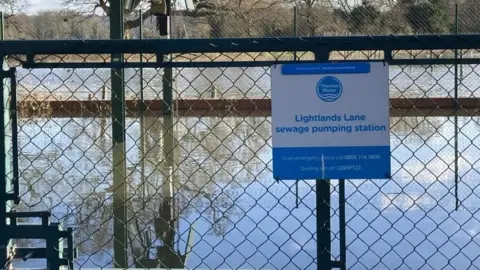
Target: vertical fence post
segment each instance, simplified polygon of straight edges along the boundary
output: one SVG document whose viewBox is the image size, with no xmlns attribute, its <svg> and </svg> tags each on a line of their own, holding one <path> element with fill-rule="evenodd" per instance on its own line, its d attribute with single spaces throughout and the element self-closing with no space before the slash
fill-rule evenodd
<svg viewBox="0 0 480 270">
<path fill-rule="evenodd" d="M 171 67 L 164 67 L 164 73 L 162 79 L 163 101 L 163 141 L 164 165 L 163 169 L 164 173 L 162 185 L 172 187 L 168 189 L 170 193 L 164 192 L 162 194 L 167 203 L 164 207 L 168 207 L 167 211 L 170 211 L 172 217 L 173 214 L 174 194 L 174 187 L 173 187 L 175 167 L 174 158 L 174 125 L 173 102 L 173 71 Z M 170 15 L 171 5 L 171 0 L 166 1 L 166 14 L 157 17 L 160 34 L 161 38 L 168 39 L 170 38 L 171 26 L 171 19 Z M 168 241 L 165 242 L 163 247 L 157 249 L 157 257 L 161 258 L 165 256 L 171 248 Z M 171 268 L 169 260 L 161 262 L 161 267 Z M 167 62 L 171 61 L 171 55 L 163 55 L 163 61 Z M 168 220 L 171 227 L 174 220 Z"/>
<path fill-rule="evenodd" d="M 7 188 L 7 180 L 5 166 L 5 155 L 6 153 L 5 148 L 5 144 L 1 142 L 0 147 L 0 174 L 4 177 L 0 185 L 0 228 L 6 225 L 7 197 L 6 195 L 7 191 L 6 186 Z M 3 94 L 5 90 L 5 78 L 2 76 L 0 76 L 1 80 L 0 84 L 1 84 L 0 88 L 2 96 L 1 95 L 2 100 L 0 105 L 4 114 L 6 113 L 4 106 Z M 0 11 L 0 40 L 4 41 L 4 17 L 3 12 Z M 2 128 L 2 134 L 3 134 L 2 138 L 6 138 L 5 133 L 4 126 L 5 128 L 4 117 L 0 121 L 0 125 Z M 2 71 L 4 71 L 4 65 L 5 57 L 2 55 L 0 55 L 0 60 L 2 64 Z M 4 244 L 0 240 L 0 246 Z M 4 267 L 1 264 L 0 267 Z"/>
<path fill-rule="evenodd" d="M 297 8 L 296 4 L 293 8 L 293 36 L 296 37 L 297 37 Z M 294 60 L 297 61 L 297 53 L 298 52 L 294 51 Z"/>
<path fill-rule="evenodd" d="M 330 230 L 331 226 L 330 221 L 330 180 L 326 179 L 316 179 L 316 214 L 317 218 L 316 223 L 317 231 L 316 235 L 317 239 L 317 270 L 322 270 L 331 269 L 331 239 Z"/>
<path fill-rule="evenodd" d="M 346 216 L 345 209 L 346 205 L 345 184 L 345 179 L 341 179 L 340 178 L 338 188 L 339 186 L 339 219 L 340 249 L 340 269 L 342 270 L 346 270 Z"/>
<path fill-rule="evenodd" d="M 458 175 L 458 111 L 459 107 L 458 94 L 458 83 L 459 85 L 458 76 L 458 51 L 456 48 L 455 51 L 454 80 L 454 126 L 454 162 L 455 196 L 456 201 L 455 202 L 455 208 L 457 211 L 460 203 L 458 195 L 458 186 L 459 182 Z M 458 15 L 458 5 L 459 4 L 455 3 L 455 35 L 458 35 L 458 28 L 459 24 Z"/>
<path fill-rule="evenodd" d="M 174 150 L 175 150 L 174 121 L 173 113 L 172 115 L 168 115 L 163 117 L 163 148 L 165 164 L 164 169 L 169 169 L 171 174 L 167 175 L 170 182 L 174 180 L 172 175 L 174 171 L 175 167 L 175 154 Z"/>
<path fill-rule="evenodd" d="M 5 132 L 5 113 L 7 113 L 5 109 L 5 104 L 4 93 L 6 90 L 5 83 L 6 79 L 2 76 L 0 76 L 1 81 L 0 84 L 0 104 L 1 110 L 3 114 L 0 118 L 0 135 L 2 139 L 0 143 L 0 175 L 3 177 L 0 181 L 0 231 L 3 232 L 7 224 L 6 214 L 7 210 L 8 203 L 7 194 L 8 178 L 6 172 L 6 154 L 5 139 L 7 138 Z M 8 254 L 9 236 L 2 233 L 0 233 L 0 269 L 3 269 L 7 262 L 8 258 Z M 3 65 L 5 60 L 4 56 L 0 54 L 0 60 L 2 63 L 2 69 L 0 72 L 4 71 Z"/>
<path fill-rule="evenodd" d="M 140 109 L 141 113 L 145 112 L 147 108 L 146 107 L 145 101 L 144 98 L 144 80 L 143 67 L 140 67 L 139 71 L 140 81 L 140 101 L 141 99 Z M 140 40 L 142 40 L 144 36 L 144 30 L 143 13 L 143 9 L 140 9 L 140 23 L 139 36 Z M 143 63 L 143 55 L 141 52 L 140 57 L 140 63 Z"/>
<path fill-rule="evenodd" d="M 332 269 L 331 250 L 331 227 L 330 200 L 331 196 L 330 191 L 330 179 L 316 179 L 316 224 L 317 230 L 316 234 L 317 240 L 317 270 L 328 270 Z M 314 51 L 315 61 L 324 62 L 328 61 L 329 57 L 329 51 Z"/>
<path fill-rule="evenodd" d="M 459 8 L 458 3 L 455 4 L 456 8 L 455 7 L 456 11 L 456 18 L 455 20 L 457 36 L 461 31 L 460 27 L 461 27 L 459 19 L 460 15 L 460 11 Z M 463 79 L 463 65 L 460 65 L 459 76 L 459 81 L 460 83 Z M 460 49 L 459 52 L 459 59 L 461 60 L 463 57 L 463 49 Z M 468 48 L 466 51 L 468 52 Z"/>
<path fill-rule="evenodd" d="M 164 170 L 168 168 L 168 175 L 164 176 L 164 180 L 166 180 L 163 184 L 174 181 L 175 164 L 174 161 L 174 125 L 173 116 L 174 118 L 173 109 L 173 73 L 171 67 L 165 67 L 162 79 L 163 99 L 163 132 Z M 171 22 L 170 12 L 171 8 L 171 1 L 166 1 L 167 6 L 166 9 L 166 14 L 163 16 L 158 16 L 159 21 L 158 25 L 161 38 L 168 39 L 170 38 Z M 167 62 L 171 60 L 171 55 L 164 55 L 163 61 Z M 172 200 L 169 204 L 173 204 Z"/>
<path fill-rule="evenodd" d="M 175 211 L 174 212 L 175 197 L 175 183 L 174 185 L 175 178 L 174 174 L 175 166 L 174 160 L 175 160 L 174 150 L 175 145 L 174 130 L 174 114 L 163 116 L 163 170 L 161 191 L 162 197 L 162 209 L 160 213 L 161 222 L 165 224 L 169 229 L 166 230 L 171 232 L 167 234 L 167 239 L 174 240 L 170 238 L 174 235 L 175 222 L 179 222 L 174 219 Z M 169 240 L 163 242 L 162 246 L 157 248 L 157 258 L 167 258 L 171 257 L 171 251 L 173 251 L 173 241 L 167 241 Z M 170 258 L 165 260 L 161 260 L 161 266 L 170 269 L 176 267 Z M 175 255 L 175 257 L 180 258 L 179 254 Z"/>
<path fill-rule="evenodd" d="M 4 229 L 7 225 L 7 221 L 6 214 L 9 209 L 8 204 L 7 187 L 10 186 L 9 179 L 7 175 L 7 160 L 6 141 L 8 138 L 6 135 L 6 128 L 5 117 L 8 113 L 5 105 L 7 105 L 5 95 L 8 89 L 6 89 L 6 78 L 2 75 L 0 78 L 0 107 L 3 114 L 0 120 L 0 125 L 1 129 L 0 134 L 2 141 L 0 144 L 0 175 L 2 175 L 2 179 L 0 181 L 0 232 L 6 231 Z M 9 236 L 4 234 L 0 233 L 0 254 L 0 269 L 3 269 L 8 260 L 8 252 L 10 245 Z M 0 12 L 0 39 L 4 40 L 4 19 L 3 12 Z M 5 57 L 4 55 L 0 55 L 0 60 L 2 64 L 2 68 L 0 72 L 4 73 L 6 68 Z"/>
<path fill-rule="evenodd" d="M 115 268 L 127 268 L 128 261 L 127 256 L 127 240 L 127 231 L 126 194 L 126 182 L 125 131 L 125 101 L 124 70 L 121 68 L 114 68 L 111 72 L 111 84 L 112 88 L 111 93 L 112 119 L 113 161 L 113 220 L 114 239 L 113 243 L 114 247 L 114 260 Z M 124 34 L 123 15 L 124 9 L 123 0 L 110 1 L 110 39 L 123 39 Z M 110 57 L 112 62 L 123 62 L 123 54 L 114 54 Z"/>
<path fill-rule="evenodd" d="M 5 149 L 12 149 L 12 154 L 6 156 L 7 162 L 7 172 L 12 171 L 12 177 L 8 179 L 12 182 L 7 184 L 13 185 L 14 192 L 14 204 L 19 204 L 20 200 L 19 181 L 19 166 L 18 143 L 18 126 L 17 103 L 17 93 L 16 72 L 16 68 L 10 68 L 8 67 L 8 60 L 6 60 L 4 69 L 9 69 L 10 81 L 9 89 L 10 97 L 10 103 L 5 105 L 6 109 L 10 114 L 11 121 L 6 129 L 11 135 L 11 140 L 8 141 L 8 145 Z M 11 211 L 10 210 L 7 205 L 7 211 Z M 12 168 L 8 168 L 11 163 Z"/>
<path fill-rule="evenodd" d="M 3 12 L 0 11 L 0 40 L 4 41 L 4 27 L 5 25 L 4 16 Z"/>
<path fill-rule="evenodd" d="M 147 159 L 146 152 L 146 128 L 145 123 L 146 121 L 144 113 L 142 112 L 139 117 L 140 117 L 140 144 L 141 150 L 140 148 L 141 154 L 141 167 L 140 176 L 141 180 L 142 196 L 142 207 L 145 208 L 146 206 L 146 199 L 147 189 L 145 171 L 146 157 Z"/>
<path fill-rule="evenodd" d="M 172 84 L 173 78 L 172 67 L 166 67 L 163 69 L 164 73 L 162 79 L 163 103 L 163 115 L 171 115 L 173 112 L 173 89 Z M 168 39 L 170 38 L 170 19 L 171 1 L 169 0 L 166 3 L 166 13 L 156 17 L 158 21 L 157 23 L 159 30 L 161 38 Z M 163 55 L 163 61 L 166 62 L 170 61 L 170 55 Z"/>
<path fill-rule="evenodd" d="M 139 71 L 140 83 L 140 101 L 141 99 L 140 107 L 140 128 L 141 130 L 140 135 L 141 151 L 142 155 L 141 166 L 141 180 L 143 200 L 143 207 L 146 208 L 146 193 L 147 193 L 146 189 L 145 166 L 145 162 L 146 157 L 145 146 L 146 142 L 145 138 L 146 134 L 145 121 L 145 112 L 147 108 L 145 103 L 144 90 L 144 78 L 143 67 L 140 67 Z M 139 39 L 143 41 L 144 35 L 144 28 L 143 13 L 143 9 L 140 9 L 140 14 Z M 143 63 L 143 52 L 140 55 L 140 63 Z"/>
<path fill-rule="evenodd" d="M 147 207 L 146 206 L 146 192 L 147 194 L 146 185 L 145 169 L 146 157 L 146 130 L 145 123 L 146 121 L 145 116 L 145 112 L 147 107 L 145 103 L 144 92 L 144 78 L 143 67 L 140 67 L 139 71 L 140 81 L 140 97 L 141 101 L 140 108 L 140 127 L 141 131 L 140 134 L 141 152 L 142 156 L 141 165 L 141 179 L 143 202 L 143 208 Z M 143 9 L 140 9 L 140 17 L 139 38 L 142 40 L 144 37 L 144 28 L 143 13 Z M 141 52 L 140 57 L 140 63 L 143 63 L 143 55 Z"/>
</svg>

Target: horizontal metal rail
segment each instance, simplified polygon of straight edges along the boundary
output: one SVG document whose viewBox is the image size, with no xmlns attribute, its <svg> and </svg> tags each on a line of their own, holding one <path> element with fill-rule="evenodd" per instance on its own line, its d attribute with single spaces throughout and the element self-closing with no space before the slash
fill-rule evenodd
<svg viewBox="0 0 480 270">
<path fill-rule="evenodd" d="M 293 62 L 293 60 L 225 61 L 208 60 L 204 61 L 164 61 L 163 55 L 167 54 L 210 53 L 243 53 L 304 51 L 327 56 L 331 51 L 384 51 L 384 59 L 376 59 L 371 61 L 383 61 L 393 65 L 480 64 L 480 58 L 430 58 L 408 59 L 395 59 L 392 55 L 392 51 L 403 50 L 443 50 L 480 49 L 480 35 L 431 35 L 391 36 L 359 36 L 337 37 L 305 37 L 269 38 L 202 39 L 184 39 L 126 40 L 49 40 L 27 41 L 0 41 L 0 50 L 3 55 L 26 55 L 28 59 L 21 64 L 26 68 L 122 68 L 199 67 L 239 67 L 266 66 Z M 67 55 L 92 54 L 141 54 L 156 54 L 157 62 L 112 62 L 108 61 L 96 62 L 35 62 L 35 56 L 63 54 Z M 301 61 L 305 62 L 316 62 L 314 61 Z"/>
<path fill-rule="evenodd" d="M 5 41 L 0 42 L 0 50 L 4 55 L 17 54 L 108 54 L 131 53 L 154 53 L 158 54 L 179 53 L 213 53 L 242 52 L 271 52 L 294 51 L 309 51 L 314 52 L 328 50 L 332 51 L 341 50 L 353 51 L 372 50 L 433 50 L 476 49 L 480 48 L 480 35 L 420 35 L 398 36 L 391 35 L 387 36 L 356 36 L 306 37 L 264 38 L 179 39 L 109 40 L 69 40 Z"/>
<path fill-rule="evenodd" d="M 22 67 L 30 69 L 44 69 L 67 68 L 91 68 L 95 69 L 106 68 L 186 68 L 216 68 L 239 67 L 266 67 L 277 64 L 300 63 L 318 63 L 318 61 L 293 61 L 273 61 L 200 61 L 187 62 L 183 61 L 175 62 L 114 62 L 104 62 L 100 63 L 96 62 L 70 63 L 44 63 L 26 62 L 22 64 Z M 462 59 L 409 59 L 373 60 L 347 60 L 350 62 L 359 62 L 363 61 L 376 62 L 385 62 L 391 65 L 411 65 L 416 66 L 445 65 L 461 64 L 465 65 L 472 64 L 480 64 L 480 58 L 466 58 Z M 328 62 L 345 62 L 346 60 L 336 60 Z"/>
</svg>

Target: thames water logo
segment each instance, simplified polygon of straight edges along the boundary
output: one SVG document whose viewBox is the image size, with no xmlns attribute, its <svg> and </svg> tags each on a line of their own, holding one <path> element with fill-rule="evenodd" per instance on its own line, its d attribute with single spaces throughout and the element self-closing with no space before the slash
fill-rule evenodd
<svg viewBox="0 0 480 270">
<path fill-rule="evenodd" d="M 323 78 L 318 82 L 316 89 L 317 94 L 320 99 L 326 102 L 333 102 L 337 100 L 342 94 L 343 88 L 341 82 L 336 78 L 332 76 L 327 76 Z"/>
</svg>

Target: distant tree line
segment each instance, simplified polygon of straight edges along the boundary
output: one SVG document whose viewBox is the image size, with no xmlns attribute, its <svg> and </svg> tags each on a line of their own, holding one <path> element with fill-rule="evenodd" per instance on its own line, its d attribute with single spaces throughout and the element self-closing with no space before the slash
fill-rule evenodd
<svg viewBox="0 0 480 270">
<path fill-rule="evenodd" d="M 43 11 L 33 15 L 15 14 L 17 15 L 7 15 L 5 21 L 5 31 L 6 39 L 32 39 L 36 40 L 69 39 L 103 39 L 108 38 L 109 32 L 108 18 L 100 16 L 87 16 L 78 14 L 74 11 L 70 10 L 61 10 L 59 11 Z"/>
<path fill-rule="evenodd" d="M 333 6 L 330 0 L 298 0 L 295 4 L 298 10 L 295 22 L 292 4 L 279 1 L 266 0 L 263 5 L 235 5 L 207 12 L 200 10 L 174 13 L 172 17 L 172 38 L 225 37 L 247 37 L 292 36 L 295 28 L 298 36 L 329 35 L 370 35 L 393 34 L 430 34 L 453 33 L 455 25 L 455 9 L 454 2 L 449 0 L 364 0 L 359 6 L 340 5 L 343 0 L 338 0 L 339 4 Z M 43 11 L 33 15 L 18 13 L 6 16 L 5 34 L 8 39 L 109 39 L 109 21 L 107 16 L 89 15 L 67 9 L 58 11 Z M 475 0 L 463 0 L 458 3 L 459 25 L 459 33 L 480 33 L 480 4 Z M 158 36 L 155 26 L 155 20 L 151 17 L 144 19 L 144 38 L 154 38 Z M 139 38 L 139 26 L 128 30 L 127 38 Z M 137 14 L 129 15 L 135 17 Z"/>
</svg>

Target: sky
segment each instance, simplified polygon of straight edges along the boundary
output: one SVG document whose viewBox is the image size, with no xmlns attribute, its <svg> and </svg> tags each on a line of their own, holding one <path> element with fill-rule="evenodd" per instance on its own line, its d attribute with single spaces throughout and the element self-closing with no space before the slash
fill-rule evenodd
<svg viewBox="0 0 480 270">
<path fill-rule="evenodd" d="M 46 10 L 59 9 L 64 8 L 61 3 L 62 0 L 28 0 L 31 6 L 28 12 L 29 13 L 35 13 L 39 11 Z M 191 0 L 185 0 L 183 1 L 179 1 L 178 4 L 183 7 L 185 6 L 185 1 L 189 3 L 188 5 L 191 9 L 193 7 L 193 3 L 191 3 Z"/>
<path fill-rule="evenodd" d="M 41 10 L 50 9 L 59 9 L 61 8 L 60 1 L 58 0 L 29 0 L 29 1 L 31 5 L 30 10 L 30 12 L 37 12 Z"/>
</svg>

